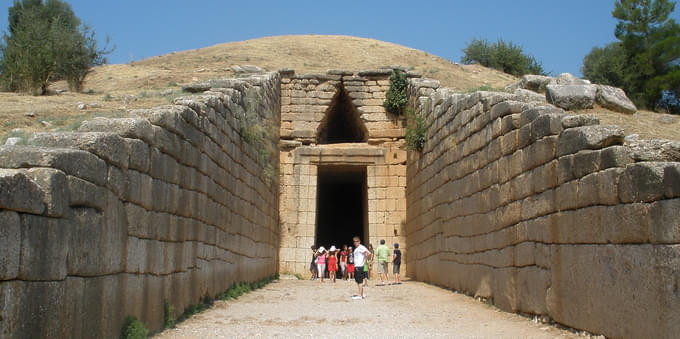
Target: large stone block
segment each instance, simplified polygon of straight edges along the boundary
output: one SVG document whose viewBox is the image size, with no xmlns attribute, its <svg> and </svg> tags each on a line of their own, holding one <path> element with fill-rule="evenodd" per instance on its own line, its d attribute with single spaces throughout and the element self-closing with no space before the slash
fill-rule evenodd
<svg viewBox="0 0 680 339">
<path fill-rule="evenodd" d="M 563 130 L 562 121 L 564 114 L 560 112 L 561 113 L 550 113 L 542 114 L 537 117 L 532 121 L 531 126 L 531 132 L 532 136 L 536 139 L 540 139 L 546 136 L 553 135 L 557 135 Z"/>
<path fill-rule="evenodd" d="M 129 145 L 119 136 L 113 133 L 93 132 L 88 132 L 84 133 L 40 133 L 36 134 L 29 140 L 29 144 L 48 147 L 53 147 L 74 148 L 90 152 L 124 169 L 128 167 L 129 161 Z"/>
<path fill-rule="evenodd" d="M 124 214 L 124 209 L 121 204 L 116 202 L 114 197 L 107 200 L 107 208 L 102 212 L 89 208 L 79 208 L 73 209 L 71 232 L 69 241 L 68 264 L 69 274 L 81 276 L 90 276 L 116 273 L 122 270 L 126 251 L 127 233 L 127 221 Z"/>
<path fill-rule="evenodd" d="M 152 125 L 147 119 L 133 118 L 121 118 L 113 119 L 98 117 L 91 120 L 84 121 L 78 129 L 79 132 L 105 132 L 114 133 L 125 138 L 140 139 L 150 143 L 153 139 Z"/>
<path fill-rule="evenodd" d="M 55 169 L 47 168 L 33 168 L 27 170 L 26 173 L 34 182 L 41 186 L 44 193 L 44 202 L 46 206 L 46 215 L 52 217 L 64 217 L 67 212 L 69 204 L 69 191 L 66 177 L 63 172 Z"/>
<path fill-rule="evenodd" d="M 61 149 L 33 147 L 0 146 L 0 166 L 7 168 L 51 167 L 61 170 L 67 174 L 82 178 L 89 181 L 102 185 L 106 182 L 106 162 L 91 153 L 84 151 L 69 149 Z"/>
<path fill-rule="evenodd" d="M 0 281 L 16 279 L 19 271 L 21 254 L 21 223 L 19 214 L 13 211 L 4 211 L 0 210 Z"/>
<path fill-rule="evenodd" d="M 596 99 L 597 87 L 594 85 L 589 85 L 546 85 L 546 97 L 549 102 L 557 106 L 567 110 L 582 109 L 592 108 Z"/>
<path fill-rule="evenodd" d="M 605 209 L 606 208 L 597 206 L 583 209 L 576 211 L 566 211 L 555 214 L 553 218 L 554 222 L 551 225 L 551 237 L 552 243 L 590 243 L 605 242 L 605 237 L 603 236 L 601 218 Z"/>
<path fill-rule="evenodd" d="M 557 140 L 557 136 L 549 136 L 541 139 L 532 144 L 524 150 L 525 157 L 524 158 L 523 170 L 528 170 L 542 165 L 554 159 L 555 155 Z"/>
<path fill-rule="evenodd" d="M 69 194 L 69 202 L 70 206 L 79 207 L 88 207 L 103 211 L 106 206 L 108 192 L 105 188 L 73 176 L 68 176 L 67 179 Z"/>
<path fill-rule="evenodd" d="M 575 115 L 565 115 L 562 119 L 562 125 L 564 129 L 584 126 L 596 125 L 600 125 L 600 120 L 593 115 L 581 114 Z"/>
<path fill-rule="evenodd" d="M 605 169 L 615 167 L 625 167 L 629 164 L 633 163 L 632 152 L 628 147 L 622 146 L 612 146 L 608 147 L 601 151 L 601 159 L 600 168 Z"/>
<path fill-rule="evenodd" d="M 109 166 L 108 170 L 107 183 L 107 188 L 116 195 L 122 199 L 126 199 L 128 196 L 128 191 L 129 186 L 128 177 L 122 170 L 115 166 Z"/>
<path fill-rule="evenodd" d="M 649 162 L 647 163 L 637 163 L 627 166 L 621 176 L 618 189 L 620 200 L 625 203 L 636 202 L 648 202 L 662 199 L 665 195 L 665 192 L 667 187 L 664 181 L 664 171 L 668 163 L 658 162 Z"/>
<path fill-rule="evenodd" d="M 582 329 L 609 337 L 634 338 L 674 338 L 680 329 L 680 315 L 677 311 L 680 307 L 680 297 L 677 292 L 677 278 L 680 274 L 680 247 L 661 245 L 563 245 L 553 246 L 551 268 L 551 286 L 548 291 L 547 304 L 550 316 L 558 322 L 570 327 Z"/>
<path fill-rule="evenodd" d="M 664 169 L 664 186 L 666 186 L 665 194 L 667 198 L 671 198 L 680 197 L 680 163 L 668 163 Z"/>
<path fill-rule="evenodd" d="M 17 280 L 13 281 L 0 283 L 0 326 L 0 335 L 4 338 L 63 338 L 76 337 L 81 334 L 73 330 L 77 328 L 74 323 L 80 321 L 82 314 L 73 313 L 72 304 L 81 301 L 77 299 L 69 299 L 66 283 L 54 281 L 48 282 L 29 282 Z"/>
<path fill-rule="evenodd" d="M 45 197 L 46 195 L 42 187 L 32 180 L 21 170 L 16 170 L 0 169 L 0 208 L 35 214 L 41 214 L 46 210 Z"/>
<path fill-rule="evenodd" d="M 560 185 L 566 182 L 570 181 L 574 179 L 574 165 L 573 161 L 574 157 L 573 155 L 563 156 L 558 158 L 557 171 L 557 184 Z"/>
<path fill-rule="evenodd" d="M 578 206 L 601 205 L 615 205 L 619 202 L 618 197 L 618 181 L 623 169 L 615 168 L 591 174 L 584 177 L 579 181 L 578 192 Z"/>
<path fill-rule="evenodd" d="M 520 302 L 519 303 L 517 292 L 517 279 L 518 269 L 514 268 L 493 269 L 493 301 L 495 306 L 505 311 L 511 312 L 515 312 L 518 310 Z"/>
<path fill-rule="evenodd" d="M 520 312 L 532 314 L 548 314 L 546 302 L 547 291 L 551 284 L 551 275 L 550 271 L 536 267 L 518 268 L 516 281 L 517 291 L 518 309 Z"/>
<path fill-rule="evenodd" d="M 624 130 L 618 126 L 600 125 L 588 126 L 572 128 L 564 130 L 560 135 L 558 146 L 557 155 L 560 156 L 575 153 L 581 150 L 591 149 L 592 150 L 605 148 L 609 146 L 622 144 L 624 135 Z"/>
<path fill-rule="evenodd" d="M 579 152 L 574 155 L 573 160 L 573 170 L 574 178 L 580 178 L 586 175 L 597 171 L 600 169 L 601 157 L 601 153 L 597 151 L 584 150 Z"/>
<path fill-rule="evenodd" d="M 150 150 L 148 145 L 144 141 L 133 139 L 126 139 L 125 141 L 128 143 L 130 151 L 129 158 L 130 156 L 129 164 L 129 168 L 137 170 L 141 172 L 146 172 L 149 170 L 150 162 Z"/>
<path fill-rule="evenodd" d="M 21 265 L 19 274 L 19 278 L 23 280 L 64 280 L 67 274 L 67 256 L 71 248 L 68 240 L 71 235 L 71 231 L 68 226 L 67 219 L 58 219 L 32 215 L 28 214 L 21 214 Z"/>
<path fill-rule="evenodd" d="M 655 243 L 664 243 L 671 244 L 680 242 L 680 219 L 678 216 L 678 211 L 680 211 L 680 199 L 671 199 L 669 200 L 663 200 L 655 202 L 650 206 L 649 212 L 650 240 Z"/>
<path fill-rule="evenodd" d="M 622 89 L 610 86 L 602 85 L 597 85 L 597 92 L 596 99 L 598 104 L 611 110 L 628 114 L 634 114 L 637 110 L 636 106 L 633 103 L 626 95 Z"/>
</svg>

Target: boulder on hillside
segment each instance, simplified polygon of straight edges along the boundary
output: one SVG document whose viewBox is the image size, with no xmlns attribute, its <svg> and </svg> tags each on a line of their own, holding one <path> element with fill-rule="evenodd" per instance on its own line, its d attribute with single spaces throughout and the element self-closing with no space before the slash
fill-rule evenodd
<svg viewBox="0 0 680 339">
<path fill-rule="evenodd" d="M 546 86 L 546 98 L 548 102 L 566 110 L 593 108 L 595 102 L 597 91 L 597 86 L 584 84 L 585 85 L 562 85 L 552 84 Z"/>
<path fill-rule="evenodd" d="M 563 73 L 558 76 L 559 77 L 553 78 L 552 78 L 549 84 L 552 85 L 590 85 L 591 83 L 590 81 L 578 78 L 573 75 L 569 73 Z"/>
<path fill-rule="evenodd" d="M 637 110 L 636 106 L 633 103 L 626 95 L 622 89 L 605 85 L 597 85 L 597 92 L 596 99 L 598 104 L 613 111 L 629 114 L 634 114 Z"/>
<path fill-rule="evenodd" d="M 510 92 L 515 95 L 515 96 L 524 100 L 528 102 L 546 102 L 546 100 L 545 95 L 540 94 L 530 90 L 519 88 L 518 88 L 513 91 Z"/>
<path fill-rule="evenodd" d="M 635 113 L 637 109 L 630 99 L 628 98 L 623 90 L 615 87 L 603 85 L 594 85 L 589 81 L 584 79 L 580 79 L 569 73 L 563 73 L 556 77 L 537 75 L 524 75 L 517 83 L 510 85 L 505 88 L 506 91 L 512 93 L 529 90 L 538 93 L 546 92 L 546 99 L 551 103 L 557 106 L 568 110 L 573 109 L 581 109 L 592 108 L 595 102 L 604 107 L 613 111 L 629 114 Z M 547 91 L 549 86 L 552 91 Z"/>
<path fill-rule="evenodd" d="M 262 73 L 263 69 L 257 66 L 253 65 L 233 65 L 231 68 L 232 71 L 236 73 Z"/>
<path fill-rule="evenodd" d="M 505 90 L 512 93 L 518 89 L 530 90 L 534 92 L 541 93 L 545 92 L 545 86 L 549 84 L 554 78 L 548 76 L 536 75 L 523 75 L 519 82 L 510 85 L 505 88 Z"/>
</svg>

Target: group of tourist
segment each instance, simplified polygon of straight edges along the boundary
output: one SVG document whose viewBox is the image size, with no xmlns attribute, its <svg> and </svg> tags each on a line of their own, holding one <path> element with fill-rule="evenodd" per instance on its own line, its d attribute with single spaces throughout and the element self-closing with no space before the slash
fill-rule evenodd
<svg viewBox="0 0 680 339">
<path fill-rule="evenodd" d="M 328 250 L 323 246 L 312 246 L 312 259 L 310 264 L 311 280 L 319 279 L 322 283 L 326 278 L 335 283 L 337 278 L 345 280 L 354 279 L 358 286 L 359 293 L 351 298 L 357 300 L 365 298 L 363 288 L 372 277 L 374 257 L 377 257 L 378 273 L 381 281 L 379 286 L 387 284 L 401 284 L 400 276 L 401 253 L 398 242 L 394 244 L 394 248 L 391 253 L 389 247 L 385 245 L 385 240 L 380 240 L 380 244 L 374 251 L 373 245 L 369 243 L 368 248 L 361 244 L 359 237 L 354 237 L 352 246 L 344 245 L 342 250 L 338 250 L 333 244 Z M 394 276 L 394 282 L 389 282 L 389 265 L 392 261 L 392 269 Z"/>
</svg>

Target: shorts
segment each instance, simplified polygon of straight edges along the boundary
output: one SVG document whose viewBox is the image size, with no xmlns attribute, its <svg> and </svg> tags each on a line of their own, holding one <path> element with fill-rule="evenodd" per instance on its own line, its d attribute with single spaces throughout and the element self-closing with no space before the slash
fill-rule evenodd
<svg viewBox="0 0 680 339">
<path fill-rule="evenodd" d="M 386 262 L 378 262 L 378 273 L 381 274 L 387 274 L 388 272 L 388 262 L 384 261 Z"/>
<path fill-rule="evenodd" d="M 355 268 L 354 264 L 347 264 L 347 269 L 348 273 L 353 273 L 355 272 Z"/>
<path fill-rule="evenodd" d="M 400 272 L 400 264 L 393 264 L 393 274 L 399 274 Z"/>
<path fill-rule="evenodd" d="M 355 270 L 355 272 L 354 276 L 355 280 L 358 284 L 362 284 L 364 280 L 367 276 L 367 272 L 364 272 L 364 270 L 363 266 L 357 266 Z"/>
</svg>

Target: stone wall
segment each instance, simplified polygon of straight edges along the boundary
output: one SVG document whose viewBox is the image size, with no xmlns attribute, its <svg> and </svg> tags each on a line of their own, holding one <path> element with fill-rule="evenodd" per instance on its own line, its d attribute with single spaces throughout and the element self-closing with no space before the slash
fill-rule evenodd
<svg viewBox="0 0 680 339">
<path fill-rule="evenodd" d="M 428 123 L 427 142 L 423 153 L 409 152 L 408 167 L 407 206 L 408 276 L 492 300 L 493 304 L 506 311 L 545 315 L 567 326 L 615 338 L 671 338 L 680 331 L 680 196 L 680 145 L 676 142 L 648 142 L 647 146 L 624 144 L 623 130 L 615 126 L 601 126 L 594 117 L 569 114 L 546 103 L 542 97 L 483 92 L 457 95 L 432 80 L 410 80 L 411 103 Z"/>
<path fill-rule="evenodd" d="M 97 119 L 85 122 L 77 133 L 38 134 L 31 139 L 28 147 L 0 146 L 0 311 L 0 338 L 118 338 L 125 316 L 137 316 L 153 331 L 163 328 L 164 301 L 175 307 L 175 318 L 187 307 L 207 295 L 212 297 L 230 287 L 233 282 L 252 281 L 271 276 L 277 272 L 279 242 L 277 152 L 273 153 L 273 163 L 268 165 L 261 149 L 275 150 L 279 132 L 280 76 L 275 73 L 239 80 L 228 80 L 208 87 L 220 87 L 199 95 L 175 100 L 174 105 L 130 112 L 130 117 L 122 119 Z"/>
<path fill-rule="evenodd" d="M 378 245 L 380 239 L 385 239 L 388 245 L 398 241 L 403 246 L 405 242 L 404 225 L 406 214 L 405 190 L 406 182 L 406 151 L 404 147 L 405 120 L 387 112 L 383 106 L 385 94 L 389 88 L 392 69 L 358 71 L 331 70 L 326 74 L 295 75 L 292 71 L 282 72 L 281 125 L 280 161 L 281 165 L 281 195 L 280 204 L 281 238 L 280 271 L 307 274 L 311 258 L 310 246 L 322 245 L 327 247 L 332 244 L 315 244 L 317 221 L 317 175 L 319 166 L 357 166 L 366 168 L 367 194 L 367 239 L 362 239 L 363 243 Z M 359 123 L 357 128 L 365 132 L 365 138 L 359 142 L 327 144 L 320 142 L 319 137 L 328 126 L 329 115 L 339 104 L 344 94 L 349 102 L 340 114 L 356 115 Z M 334 246 L 343 246 L 337 242 Z"/>
</svg>

